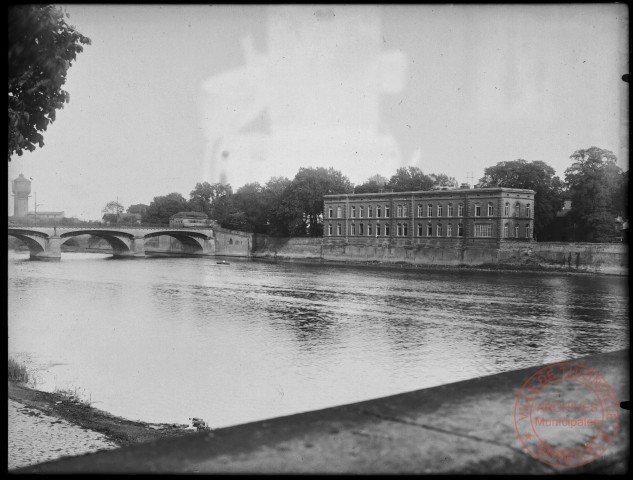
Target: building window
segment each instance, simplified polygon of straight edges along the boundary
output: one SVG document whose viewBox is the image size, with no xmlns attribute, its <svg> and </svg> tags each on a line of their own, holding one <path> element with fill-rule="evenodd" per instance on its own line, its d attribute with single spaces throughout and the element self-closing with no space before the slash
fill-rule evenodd
<svg viewBox="0 0 633 480">
<path fill-rule="evenodd" d="M 450 222 L 447 226 L 447 237 L 451 237 L 452 235 L 452 225 Z"/>
<path fill-rule="evenodd" d="M 417 211 L 417 215 L 418 217 L 422 217 L 423 215 L 423 205 L 419 204 L 418 207 Z"/>
<path fill-rule="evenodd" d="M 408 236 L 408 225 L 409 224 L 405 223 L 403 225 L 403 234 L 404 236 Z"/>
<path fill-rule="evenodd" d="M 381 227 L 380 223 L 377 223 L 376 226 L 376 236 L 380 236 L 381 234 Z"/>
<path fill-rule="evenodd" d="M 364 206 L 360 206 L 359 209 L 359 217 L 362 218 L 364 217 Z"/>
<path fill-rule="evenodd" d="M 492 203 L 489 203 L 488 206 L 488 216 L 493 216 L 494 214 L 494 208 Z"/>
<path fill-rule="evenodd" d="M 390 234 L 390 228 L 389 224 L 386 224 L 384 230 L 385 228 L 385 236 L 389 236 Z"/>
<path fill-rule="evenodd" d="M 525 227 L 525 236 L 526 238 L 530 238 L 530 227 L 531 226 L 527 225 Z"/>
<path fill-rule="evenodd" d="M 454 208 L 452 203 L 450 203 L 448 204 L 447 215 L 448 217 L 452 217 L 454 214 Z"/>
<path fill-rule="evenodd" d="M 357 207 L 353 206 L 351 208 L 351 218 L 356 218 L 356 208 Z"/>
<path fill-rule="evenodd" d="M 510 203 L 506 202 L 504 210 L 504 216 L 509 216 L 509 204 Z"/>
<path fill-rule="evenodd" d="M 432 206 L 433 205 L 429 204 L 427 206 L 427 215 L 428 217 L 432 217 Z"/>
<path fill-rule="evenodd" d="M 385 206 L 385 217 L 388 218 L 390 217 L 390 208 L 389 206 Z"/>
<path fill-rule="evenodd" d="M 427 236 L 430 237 L 432 236 L 432 224 L 430 223 L 428 224 L 427 225 Z"/>
<path fill-rule="evenodd" d="M 406 204 L 404 205 L 403 206 L 403 216 L 405 216 L 405 218 L 408 214 L 408 208 Z"/>
<path fill-rule="evenodd" d="M 529 217 L 531 216 L 531 211 L 530 204 L 527 204 L 526 209 L 526 217 L 530 218 Z"/>
<path fill-rule="evenodd" d="M 514 215 L 515 217 L 519 217 L 520 215 L 520 205 L 521 204 L 517 203 L 515 205 L 515 210 Z"/>
<path fill-rule="evenodd" d="M 368 207 L 367 211 L 368 215 L 369 218 L 373 217 L 373 208 L 372 206 L 368 206 Z"/>
<path fill-rule="evenodd" d="M 442 236 L 443 232 L 443 227 L 441 223 L 437 225 L 437 236 L 440 237 Z"/>
<path fill-rule="evenodd" d="M 381 207 L 379 204 L 376 208 L 376 217 L 379 218 L 381 217 L 382 211 Z"/>
<path fill-rule="evenodd" d="M 443 213 L 443 206 L 438 204 L 437 207 L 437 215 L 438 217 L 442 217 Z"/>
<path fill-rule="evenodd" d="M 361 224 L 359 224 L 359 235 L 364 235 L 364 226 L 361 222 Z"/>
<path fill-rule="evenodd" d="M 328 217 L 331 218 L 332 218 L 333 214 L 333 208 L 331 207 L 329 207 L 328 212 Z"/>
<path fill-rule="evenodd" d="M 476 205 L 475 208 L 475 217 L 480 217 L 481 215 L 481 207 L 480 205 Z"/>
<path fill-rule="evenodd" d="M 397 208 L 397 216 L 399 217 L 403 216 L 403 214 L 402 205 L 398 205 Z"/>
<path fill-rule="evenodd" d="M 463 207 L 464 207 L 462 203 L 458 204 L 458 216 L 461 217 L 463 216 Z"/>
<path fill-rule="evenodd" d="M 492 225 L 490 224 L 475 224 L 475 237 L 491 237 L 492 235 Z"/>
<path fill-rule="evenodd" d="M 398 223 L 397 226 L 397 236 L 402 236 L 402 224 Z"/>
<path fill-rule="evenodd" d="M 463 237 L 463 224 L 459 223 L 461 224 L 458 224 L 457 236 L 459 237 Z"/>
<path fill-rule="evenodd" d="M 341 206 L 338 206 L 337 209 L 337 218 L 342 218 L 342 211 Z"/>
<path fill-rule="evenodd" d="M 332 225 L 330 222 L 328 225 L 328 236 L 332 236 Z"/>
<path fill-rule="evenodd" d="M 420 224 L 418 224 L 417 234 L 418 236 L 419 237 L 423 236 L 423 226 L 420 222 Z"/>
<path fill-rule="evenodd" d="M 341 234 L 341 224 L 339 224 L 341 223 L 337 224 L 337 235 L 340 236 Z"/>
<path fill-rule="evenodd" d="M 372 223 L 368 224 L 367 231 L 367 235 L 370 236 L 372 235 L 372 224 L 370 224 Z"/>
<path fill-rule="evenodd" d="M 507 222 L 506 224 L 504 224 L 503 234 L 504 238 L 508 238 L 509 236 L 509 226 Z"/>
<path fill-rule="evenodd" d="M 356 226 L 353 222 L 351 225 L 351 235 L 356 235 Z"/>
<path fill-rule="evenodd" d="M 519 225 L 515 225 L 515 238 L 518 238 L 519 236 Z"/>
</svg>

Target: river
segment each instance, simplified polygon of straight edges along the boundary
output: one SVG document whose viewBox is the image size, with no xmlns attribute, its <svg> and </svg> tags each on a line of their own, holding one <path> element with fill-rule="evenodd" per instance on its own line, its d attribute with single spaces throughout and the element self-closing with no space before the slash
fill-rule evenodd
<svg viewBox="0 0 633 480">
<path fill-rule="evenodd" d="M 74 389 L 97 408 L 123 417 L 151 422 L 188 423 L 189 417 L 202 417 L 214 428 L 358 401 L 628 347 L 628 279 L 622 277 L 508 272 L 412 270 L 265 262 L 231 258 L 226 266 L 211 257 L 114 260 L 103 254 L 63 252 L 61 262 L 29 262 L 27 253 L 8 252 L 8 354 L 30 363 L 39 390 Z"/>
</svg>

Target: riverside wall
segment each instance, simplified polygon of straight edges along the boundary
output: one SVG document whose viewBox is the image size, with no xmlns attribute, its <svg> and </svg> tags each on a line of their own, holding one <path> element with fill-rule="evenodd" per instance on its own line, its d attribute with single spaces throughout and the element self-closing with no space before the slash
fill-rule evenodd
<svg viewBox="0 0 633 480">
<path fill-rule="evenodd" d="M 623 474 L 630 469 L 630 411 L 619 407 L 617 425 L 603 428 L 613 438 L 608 446 L 595 460 L 573 468 L 548 464 L 529 452 L 519 436 L 515 420 L 515 406 L 519 395 L 527 380 L 546 365 L 535 366 L 365 401 L 170 438 L 74 457 L 68 457 L 15 470 L 10 473 L 67 474 L 73 473 L 236 474 L 467 474 L 490 475 L 501 474 L 546 475 L 572 473 L 577 474 Z M 617 409 L 619 402 L 630 398 L 629 349 L 568 360 L 599 374 L 608 383 L 613 394 L 611 405 Z M 575 432 L 569 429 L 547 436 L 555 447 L 571 444 L 575 439 L 587 441 L 586 432 Z M 573 399 L 579 404 L 595 402 L 597 394 L 589 388 L 576 389 Z M 570 383 L 561 381 L 550 385 L 558 394 L 552 398 L 571 398 Z"/>
<path fill-rule="evenodd" d="M 549 242 L 504 242 L 480 240 L 415 239 L 415 244 L 409 239 L 397 239 L 391 242 L 358 242 L 325 238 L 276 238 L 263 235 L 255 235 L 252 256 L 256 258 L 297 261 L 324 261 L 352 263 L 401 264 L 435 267 L 497 267 L 501 268 L 573 271 L 621 275 L 628 275 L 628 246 L 624 244 L 604 244 Z"/>
</svg>

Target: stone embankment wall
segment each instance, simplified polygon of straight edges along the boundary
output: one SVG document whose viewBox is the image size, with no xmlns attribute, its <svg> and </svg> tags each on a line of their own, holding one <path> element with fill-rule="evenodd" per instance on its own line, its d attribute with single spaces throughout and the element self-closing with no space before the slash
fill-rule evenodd
<svg viewBox="0 0 633 480">
<path fill-rule="evenodd" d="M 419 243 L 409 244 L 410 240 L 398 239 L 391 245 L 387 243 L 365 244 L 318 238 L 275 238 L 257 234 L 254 238 L 253 257 L 268 259 L 390 264 L 406 264 L 424 266 L 492 266 L 523 269 L 578 271 L 624 275 L 628 274 L 628 249 L 626 245 L 616 244 L 510 242 L 506 243 L 457 240 L 451 243 L 437 239 L 419 239 Z"/>
<path fill-rule="evenodd" d="M 216 227 L 214 228 L 215 246 L 215 255 L 220 256 L 233 256 L 246 257 L 250 256 L 253 244 L 253 234 L 246 232 L 230 230 Z"/>
<path fill-rule="evenodd" d="M 499 250 L 499 258 L 498 263 L 516 265 L 537 265 L 548 269 L 575 270 L 596 273 L 602 273 L 624 275 L 628 275 L 628 245 L 624 244 L 572 243 L 562 242 L 550 242 L 538 243 L 534 242 L 508 245 L 502 245 Z"/>
</svg>

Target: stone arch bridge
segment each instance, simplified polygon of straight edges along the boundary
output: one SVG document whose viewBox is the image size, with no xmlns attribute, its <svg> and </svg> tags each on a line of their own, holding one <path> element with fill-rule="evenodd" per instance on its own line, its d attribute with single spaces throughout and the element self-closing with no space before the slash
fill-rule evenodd
<svg viewBox="0 0 633 480">
<path fill-rule="evenodd" d="M 7 234 L 21 240 L 28 246 L 31 260 L 59 260 L 61 256 L 61 245 L 73 237 L 87 234 L 102 238 L 112 247 L 114 257 L 145 257 L 145 241 L 151 238 L 164 235 L 175 238 L 181 242 L 182 246 L 180 253 L 196 255 L 215 255 L 215 241 L 213 228 L 137 227 L 132 226 L 118 227 L 62 227 L 9 226 Z"/>
</svg>

